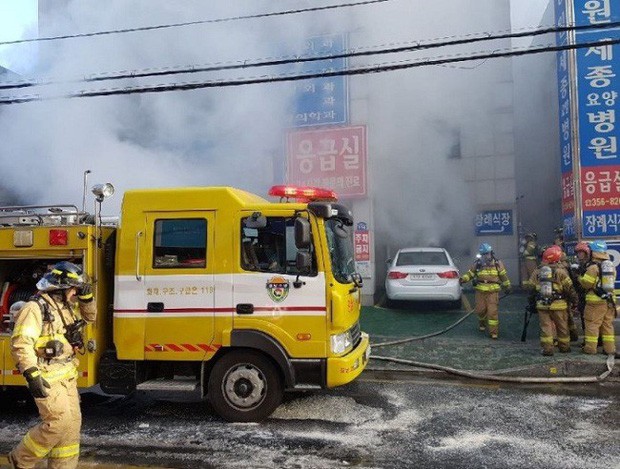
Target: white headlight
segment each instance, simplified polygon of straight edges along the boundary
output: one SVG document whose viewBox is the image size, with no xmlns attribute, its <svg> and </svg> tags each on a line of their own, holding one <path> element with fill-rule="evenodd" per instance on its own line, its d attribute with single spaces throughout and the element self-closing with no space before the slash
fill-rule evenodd
<svg viewBox="0 0 620 469">
<path fill-rule="evenodd" d="M 349 331 L 339 334 L 331 335 L 331 345 L 332 353 L 336 354 L 340 354 L 346 351 L 352 344 L 351 335 Z"/>
</svg>

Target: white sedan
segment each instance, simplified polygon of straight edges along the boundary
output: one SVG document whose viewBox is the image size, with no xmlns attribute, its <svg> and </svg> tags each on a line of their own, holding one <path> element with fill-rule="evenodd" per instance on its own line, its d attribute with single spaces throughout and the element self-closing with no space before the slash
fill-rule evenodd
<svg viewBox="0 0 620 469">
<path fill-rule="evenodd" d="M 389 259 L 389 266 L 385 282 L 386 294 L 388 301 L 406 300 L 439 301 L 449 302 L 452 307 L 460 308 L 462 291 L 459 281 L 459 273 L 449 253 L 444 248 L 416 247 L 414 248 L 406 248 L 399 250 L 393 260 Z"/>
</svg>

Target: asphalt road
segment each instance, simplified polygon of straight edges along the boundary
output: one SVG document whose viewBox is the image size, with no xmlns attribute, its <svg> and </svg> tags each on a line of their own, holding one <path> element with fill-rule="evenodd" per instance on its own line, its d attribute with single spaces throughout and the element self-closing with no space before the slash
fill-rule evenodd
<svg viewBox="0 0 620 469">
<path fill-rule="evenodd" d="M 81 467 L 105 468 L 139 466 L 175 468 L 320 468 L 343 467 L 383 468 L 495 468 L 588 469 L 620 467 L 620 395 L 617 383 L 578 386 L 520 387 L 429 379 L 410 375 L 401 381 L 386 380 L 379 376 L 363 376 L 361 380 L 336 390 L 290 396 L 271 418 L 259 424 L 228 424 L 215 417 L 206 404 L 195 400 L 157 400 L 151 395 L 141 395 L 129 400 L 111 399 L 92 393 L 83 394 L 84 418 Z M 37 416 L 34 408 L 26 403 L 18 404 L 2 395 L 0 403 L 0 454 L 6 454 Z"/>
</svg>

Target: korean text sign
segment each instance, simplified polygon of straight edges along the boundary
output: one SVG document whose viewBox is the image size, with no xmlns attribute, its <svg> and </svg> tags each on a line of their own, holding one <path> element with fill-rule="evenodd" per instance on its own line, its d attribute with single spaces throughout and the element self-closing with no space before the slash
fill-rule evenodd
<svg viewBox="0 0 620 469">
<path fill-rule="evenodd" d="M 477 214 L 475 218 L 475 232 L 476 236 L 505 235 L 513 235 L 513 225 L 512 210 L 496 210 L 494 211 L 484 211 Z"/>
<path fill-rule="evenodd" d="M 618 236 L 620 232 L 620 169 L 619 136 L 617 119 L 619 115 L 620 69 L 620 45 L 596 45 L 576 49 L 576 78 L 578 102 L 578 136 L 580 171 L 579 178 L 580 182 L 582 221 L 582 237 L 594 237 Z M 601 25 L 620 20 L 620 2 L 608 0 L 573 0 L 574 16 L 577 25 Z M 611 30 L 576 31 L 575 40 L 577 44 L 590 43 L 617 37 Z"/>
<path fill-rule="evenodd" d="M 366 223 L 361 222 L 356 224 L 356 228 L 354 234 L 354 241 L 355 261 L 370 261 L 370 234 Z"/>
<path fill-rule="evenodd" d="M 295 81 L 294 109 L 292 117 L 292 126 L 297 127 L 337 124 L 344 124 L 348 122 L 348 82 L 345 76 L 332 76 Z M 322 36 L 313 37 L 306 40 L 303 56 L 314 57 L 342 54 L 346 48 L 346 34 L 334 34 Z M 347 69 L 347 58 L 335 58 L 318 61 L 303 62 L 298 73 L 319 73 L 323 71 L 335 71 Z"/>
<path fill-rule="evenodd" d="M 354 126 L 352 127 L 338 127 L 315 130 L 290 131 L 287 137 L 288 161 L 288 179 L 289 183 L 307 186 L 314 186 L 330 188 L 336 191 L 339 197 L 362 197 L 366 195 L 366 167 L 367 163 L 366 140 L 366 126 Z"/>
</svg>

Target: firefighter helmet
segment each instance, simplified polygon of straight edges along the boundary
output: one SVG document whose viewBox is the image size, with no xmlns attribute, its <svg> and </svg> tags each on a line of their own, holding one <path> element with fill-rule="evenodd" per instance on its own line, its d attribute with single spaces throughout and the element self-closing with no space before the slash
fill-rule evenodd
<svg viewBox="0 0 620 469">
<path fill-rule="evenodd" d="M 37 289 L 43 292 L 67 289 L 73 287 L 79 287 L 86 283 L 82 268 L 68 261 L 61 261 L 56 264 L 41 278 L 37 284 Z"/>
<path fill-rule="evenodd" d="M 491 245 L 487 243 L 481 243 L 479 247 L 479 253 L 482 255 L 491 253 L 493 250 Z"/>
<path fill-rule="evenodd" d="M 558 263 L 561 259 L 562 255 L 562 251 L 560 247 L 556 245 L 548 247 L 543 253 L 542 261 L 546 263 L 551 264 Z"/>
<path fill-rule="evenodd" d="M 588 255 L 590 255 L 590 248 L 587 242 L 584 241 L 578 242 L 575 247 L 575 253 L 579 252 L 583 252 L 587 254 Z"/>
<path fill-rule="evenodd" d="M 595 253 L 605 253 L 607 250 L 607 246 L 606 242 L 601 240 L 596 240 L 598 241 L 593 241 L 589 243 L 590 250 Z"/>
</svg>

